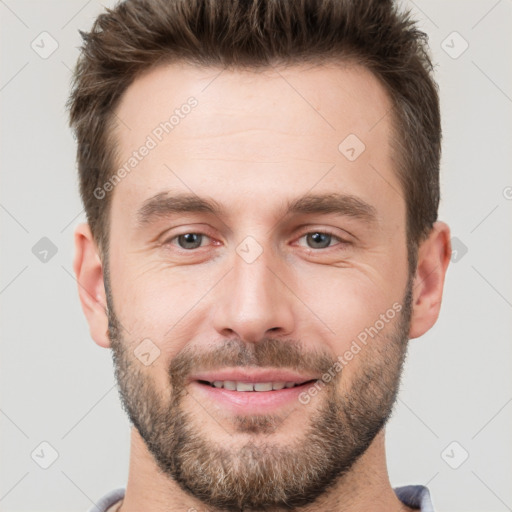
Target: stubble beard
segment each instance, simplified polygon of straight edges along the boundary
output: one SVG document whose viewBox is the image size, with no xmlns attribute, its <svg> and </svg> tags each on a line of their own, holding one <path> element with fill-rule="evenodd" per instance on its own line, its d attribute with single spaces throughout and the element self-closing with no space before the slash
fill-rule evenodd
<svg viewBox="0 0 512 512">
<path fill-rule="evenodd" d="M 106 282 L 109 322 L 109 333 L 116 376 L 122 405 L 162 472 L 177 483 L 186 492 L 214 509 L 232 512 L 251 511 L 287 510 L 312 504 L 343 478 L 370 445 L 390 417 L 397 393 L 406 352 L 411 314 L 412 283 L 409 279 L 400 314 L 393 323 L 368 342 L 359 355 L 359 370 L 348 385 L 343 380 L 344 369 L 305 406 L 298 402 L 287 420 L 279 415 L 235 416 L 227 427 L 224 446 L 210 437 L 204 428 L 210 420 L 218 428 L 217 420 L 210 418 L 194 397 L 187 398 L 186 377 L 199 368 L 220 368 L 224 366 L 289 368 L 323 373 L 334 366 L 336 359 L 324 352 L 306 353 L 300 343 L 271 338 L 252 345 L 231 338 L 208 354 L 184 350 L 173 358 L 169 367 L 169 390 L 158 392 L 151 377 L 151 373 L 131 353 L 136 343 L 123 338 L 120 323 L 114 311 L 112 298 Z M 285 445 L 272 440 L 273 432 L 283 434 L 284 422 L 305 420 L 304 433 Z M 236 441 L 237 433 L 251 436 L 249 440 L 241 443 Z"/>
</svg>

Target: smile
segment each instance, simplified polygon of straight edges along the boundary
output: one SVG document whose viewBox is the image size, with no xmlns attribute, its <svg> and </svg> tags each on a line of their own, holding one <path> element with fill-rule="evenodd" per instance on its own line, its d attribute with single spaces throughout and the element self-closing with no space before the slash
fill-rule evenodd
<svg viewBox="0 0 512 512">
<path fill-rule="evenodd" d="M 212 382 L 199 380 L 198 382 L 217 388 L 227 389 L 228 390 L 242 392 L 260 392 L 277 391 L 286 388 L 292 388 L 314 382 L 315 379 L 304 382 L 254 382 L 232 381 L 227 380 L 225 381 L 214 381 Z"/>
</svg>

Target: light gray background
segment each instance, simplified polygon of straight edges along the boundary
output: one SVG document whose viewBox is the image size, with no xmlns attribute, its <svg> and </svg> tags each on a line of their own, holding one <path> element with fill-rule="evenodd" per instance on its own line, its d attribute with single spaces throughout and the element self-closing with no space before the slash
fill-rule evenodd
<svg viewBox="0 0 512 512">
<path fill-rule="evenodd" d="M 1 312 L 0 511 L 84 511 L 110 489 L 126 484 L 129 449 L 129 424 L 119 404 L 109 351 L 94 345 L 78 301 L 76 282 L 72 273 L 72 230 L 84 217 L 78 196 L 73 139 L 69 130 L 64 106 L 69 90 L 70 69 L 76 60 L 80 29 L 88 29 L 103 5 L 99 1 L 0 0 L 1 32 L 1 185 L 0 216 L 2 245 L 0 287 Z M 512 414 L 511 273 L 512 182 L 511 165 L 512 105 L 512 0 L 440 1 L 417 0 L 409 3 L 429 36 L 441 91 L 444 133 L 440 219 L 447 221 L 467 253 L 459 250 L 448 271 L 442 312 L 436 326 L 423 338 L 412 341 L 401 392 L 394 417 L 388 427 L 388 455 L 392 485 L 429 484 L 437 511 L 512 511 Z M 42 237 L 48 237 L 59 251 L 43 263 L 31 250 Z M 34 449 L 43 463 L 50 449 L 38 446 L 45 440 L 58 452 L 57 461 L 44 470 L 30 457 Z M 44 59 L 31 48 L 32 40 L 40 53 L 50 51 L 52 42 L 42 31 L 48 32 L 60 45 L 53 54 Z M 456 31 L 470 46 L 459 56 L 465 42 L 452 32 Z M 458 465 L 467 452 L 470 457 L 457 469 L 449 467 Z"/>
</svg>

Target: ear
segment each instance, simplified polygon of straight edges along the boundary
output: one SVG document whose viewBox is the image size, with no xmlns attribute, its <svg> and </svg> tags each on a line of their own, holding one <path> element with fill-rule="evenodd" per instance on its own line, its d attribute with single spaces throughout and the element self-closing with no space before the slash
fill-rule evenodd
<svg viewBox="0 0 512 512">
<path fill-rule="evenodd" d="M 450 229 L 444 222 L 436 222 L 429 236 L 420 246 L 418 252 L 418 262 L 413 287 L 413 308 L 409 335 L 410 339 L 419 337 L 428 331 L 436 322 L 440 311 L 445 276 L 451 255 Z"/>
<path fill-rule="evenodd" d="M 75 252 L 73 267 L 78 284 L 79 298 L 90 329 L 91 336 L 98 345 L 106 348 L 110 348 L 110 340 L 108 334 L 108 321 L 106 303 L 106 297 L 103 279 L 103 270 L 98 248 L 95 242 L 88 224 L 80 224 L 76 229 L 74 234 Z"/>
</svg>

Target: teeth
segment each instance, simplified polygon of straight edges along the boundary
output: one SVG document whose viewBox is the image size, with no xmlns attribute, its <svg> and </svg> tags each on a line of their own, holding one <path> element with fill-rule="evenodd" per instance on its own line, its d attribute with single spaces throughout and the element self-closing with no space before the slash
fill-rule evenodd
<svg viewBox="0 0 512 512">
<path fill-rule="evenodd" d="M 255 383 L 254 386 L 254 390 L 257 391 L 271 391 L 273 388 L 273 384 L 270 382 L 266 383 Z"/>
<path fill-rule="evenodd" d="M 253 391 L 254 389 L 254 385 L 251 383 L 237 382 L 236 385 L 236 391 Z"/>
<path fill-rule="evenodd" d="M 240 392 L 255 391 L 259 392 L 276 390 L 280 390 L 284 388 L 291 388 L 295 386 L 300 384 L 293 382 L 264 382 L 252 383 L 233 381 L 215 381 L 210 384 L 217 388 L 223 388 L 229 390 L 235 390 Z"/>
</svg>

